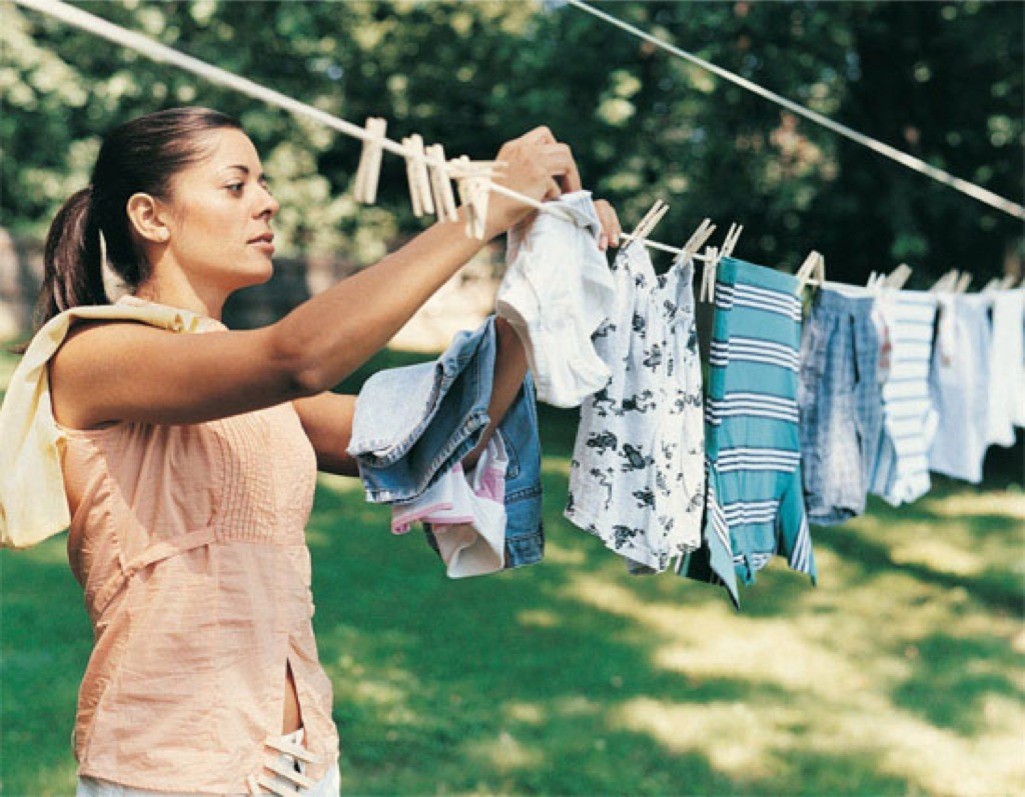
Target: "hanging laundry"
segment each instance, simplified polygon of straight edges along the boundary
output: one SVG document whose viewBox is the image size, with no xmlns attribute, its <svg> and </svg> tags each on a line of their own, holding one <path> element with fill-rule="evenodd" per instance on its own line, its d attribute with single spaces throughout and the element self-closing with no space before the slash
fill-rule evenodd
<svg viewBox="0 0 1025 797">
<path fill-rule="evenodd" d="M 989 298 L 983 295 L 941 294 L 938 298 L 938 330 L 933 350 L 930 380 L 931 397 L 937 414 L 937 425 L 929 455 L 930 470 L 973 483 L 981 483 L 985 453 L 988 446 L 991 340 L 992 334 L 989 318 Z"/>
<path fill-rule="evenodd" d="M 574 407 L 609 382 L 610 371 L 595 350 L 590 337 L 611 312 L 614 297 L 612 279 L 605 256 L 598 246 L 601 224 L 588 190 L 565 194 L 547 205 L 570 215 L 571 221 L 554 214 L 537 214 L 530 222 L 513 228 L 508 235 L 507 270 L 496 296 L 496 313 L 510 322 L 523 343 L 539 400 L 557 407 Z"/>
<path fill-rule="evenodd" d="M 417 498 L 448 473 L 476 446 L 488 421 L 487 410 L 491 397 L 497 341 L 492 315 L 475 332 L 460 332 L 437 361 L 378 371 L 363 385 L 356 403 L 348 454 L 356 459 L 368 502 L 374 503 L 407 502 Z M 544 539 L 541 513 L 540 448 L 533 384 L 528 372 L 519 393 L 498 426 L 509 462 L 505 478 L 505 568 L 533 564 L 543 559 Z"/>
<path fill-rule="evenodd" d="M 930 396 L 929 377 L 936 306 L 936 295 L 917 291 L 898 291 L 883 289 L 876 302 L 884 331 L 881 337 L 881 370 L 884 425 L 878 443 L 876 466 L 870 490 L 894 506 L 913 501 L 925 494 L 930 488 L 928 456 L 936 426 L 936 414 Z"/>
<path fill-rule="evenodd" d="M 723 258 L 717 269 L 710 363 L 706 441 L 708 484 L 703 546 L 680 560 L 677 571 L 681 575 L 725 586 L 734 605 L 739 607 L 738 578 L 748 585 L 776 553 L 787 557 L 790 567 L 818 579 L 803 499 L 797 397 L 802 314 L 796 277 L 732 258 Z"/>
<path fill-rule="evenodd" d="M 841 523 L 864 512 L 869 482 L 874 471 L 877 443 L 882 425 L 882 405 L 878 376 L 879 340 L 873 320 L 874 297 L 864 288 L 833 285 L 820 289 L 816 294 L 802 339 L 800 382 L 798 396 L 804 494 L 809 522 L 828 525 Z"/>
<path fill-rule="evenodd" d="M 583 402 L 572 459 L 565 516 L 577 526 L 599 537 L 608 547 L 628 559 L 632 572 L 661 572 L 669 567 L 671 558 L 698 547 L 704 490 L 702 391 L 700 363 L 694 317 L 692 264 L 676 262 L 665 275 L 657 277 L 644 245 L 631 242 L 620 251 L 612 267 L 616 302 L 610 317 L 594 335 L 595 347 L 613 374 L 608 385 Z"/>
<path fill-rule="evenodd" d="M 990 369 L 992 384 L 988 397 L 988 422 L 987 443 L 1006 447 L 1014 446 L 1015 441 L 1014 426 L 1025 426 L 1025 351 L 1022 331 L 1025 324 L 1025 290 L 1000 290 L 988 295 L 992 303 L 992 344 L 990 352 Z"/>
<path fill-rule="evenodd" d="M 417 499 L 392 505 L 392 532 L 398 534 L 407 533 L 416 521 L 429 526 L 436 549 L 447 567 L 447 574 L 453 578 L 487 574 L 503 570 L 506 524 L 506 514 L 504 504 L 508 458 L 500 430 L 495 432 L 480 456 L 472 473 L 466 475 L 460 462 Z"/>
</svg>

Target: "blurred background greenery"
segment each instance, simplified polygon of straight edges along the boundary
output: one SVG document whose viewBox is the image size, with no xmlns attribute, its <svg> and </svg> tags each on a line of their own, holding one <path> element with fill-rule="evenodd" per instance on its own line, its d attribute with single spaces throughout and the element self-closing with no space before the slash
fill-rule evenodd
<svg viewBox="0 0 1025 797">
<path fill-rule="evenodd" d="M 655 238 L 681 244 L 703 216 L 745 224 L 738 256 L 792 270 L 813 247 L 825 254 L 831 276 L 862 282 L 871 270 L 889 270 L 903 259 L 916 268 L 912 286 L 955 266 L 975 273 L 976 287 L 1022 255 L 1022 223 L 893 163 L 566 5 L 512 0 L 471 2 L 128 2 L 80 2 L 80 7 L 349 120 L 384 115 L 392 139 L 417 132 L 454 154 L 491 158 L 502 142 L 543 123 L 574 148 L 586 186 L 613 202 L 629 226 L 660 196 L 673 206 Z M 749 3 L 628 2 L 606 5 L 611 12 L 679 46 L 1021 204 L 1023 196 L 1023 6 L 1017 2 L 817 2 Z M 154 109 L 179 104 L 206 104 L 240 117 L 258 146 L 283 207 L 278 224 L 281 255 L 344 251 L 364 264 L 380 257 L 391 243 L 421 228 L 410 212 L 402 161 L 387 156 L 378 207 L 356 207 L 348 193 L 360 143 L 148 60 L 6 2 L 0 27 L 3 161 L 0 194 L 4 226 L 19 234 L 42 235 L 60 202 L 86 182 L 102 134 L 114 124 Z"/>
<path fill-rule="evenodd" d="M 541 566 L 453 583 L 418 535 L 391 537 L 385 509 L 367 505 L 353 481 L 322 476 L 310 528 L 318 645 L 335 688 L 345 794 L 1019 794 L 1025 792 L 1025 498 L 1022 493 L 1022 447 L 993 450 L 980 488 L 938 480 L 926 499 L 896 510 L 874 500 L 866 517 L 814 534 L 822 583 L 815 589 L 776 562 L 745 594 L 739 615 L 716 589 L 673 577 L 629 578 L 616 558 L 562 519 L 574 416 L 542 407 L 547 555 Z M 653 237 L 680 244 L 703 216 L 745 224 L 738 256 L 791 270 L 812 247 L 825 253 L 831 277 L 863 282 L 868 272 L 910 262 L 919 288 L 952 266 L 975 273 L 975 283 L 1022 266 L 1022 224 L 819 129 L 569 7 L 531 2 L 139 2 L 78 4 L 97 14 L 351 120 L 385 115 L 393 139 L 415 132 L 455 153 L 488 159 L 504 141 L 542 123 L 574 147 L 586 185 L 614 203 L 628 227 L 659 197 L 673 206 Z M 655 34 L 1019 203 L 1023 194 L 1023 13 L 1020 2 L 628 3 L 603 7 Z M 283 207 L 277 227 L 283 256 L 337 255 L 368 264 L 423 227 L 410 213 L 401 161 L 387 157 L 378 206 L 357 207 L 348 192 L 359 143 L 150 62 L 3 1 L 0 5 L 0 224 L 20 238 L 39 241 L 60 202 L 86 182 L 102 133 L 118 122 L 169 105 L 201 103 L 239 116 L 256 142 Z M 88 621 L 59 537 L 27 552 L 0 552 L 2 691 L 0 695 L 0 793 L 54 796 L 73 792 L 74 764 L 68 743 L 78 686 L 92 642 Z M 421 357 L 385 350 L 342 387 L 353 392 L 372 371 Z M 0 390 L 15 360 L 0 354 Z"/>
</svg>

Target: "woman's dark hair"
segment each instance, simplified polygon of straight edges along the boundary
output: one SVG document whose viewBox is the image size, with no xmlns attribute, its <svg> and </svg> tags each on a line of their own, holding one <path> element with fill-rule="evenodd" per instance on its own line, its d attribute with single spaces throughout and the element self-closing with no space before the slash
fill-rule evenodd
<svg viewBox="0 0 1025 797">
<path fill-rule="evenodd" d="M 36 307 L 37 329 L 61 312 L 75 306 L 105 304 L 109 301 L 104 290 L 100 233 L 105 241 L 107 263 L 129 288 L 135 288 L 148 279 L 150 268 L 133 237 L 126 208 L 128 199 L 139 191 L 165 200 L 169 198 L 172 177 L 203 158 L 207 150 L 206 136 L 215 130 L 227 128 L 242 129 L 241 123 L 229 116 L 203 107 L 184 107 L 158 111 L 129 121 L 111 130 L 104 139 L 93 172 L 90 186 L 73 194 L 60 209 L 50 227 L 45 244 L 43 281 Z"/>
</svg>

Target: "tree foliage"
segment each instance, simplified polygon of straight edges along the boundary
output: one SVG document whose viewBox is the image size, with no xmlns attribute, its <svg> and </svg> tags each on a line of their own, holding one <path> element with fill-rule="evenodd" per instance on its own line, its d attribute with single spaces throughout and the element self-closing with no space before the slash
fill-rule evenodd
<svg viewBox="0 0 1025 797">
<path fill-rule="evenodd" d="M 587 186 L 613 202 L 628 227 L 660 196 L 673 206 L 654 237 L 679 244 L 703 216 L 746 225 L 737 255 L 768 265 L 794 267 L 812 247 L 825 253 L 832 276 L 857 280 L 906 259 L 920 278 L 954 267 L 974 271 L 978 282 L 1001 270 L 1008 249 L 1021 248 L 1022 223 L 916 174 L 569 6 L 505 0 L 474 2 L 130 2 L 81 4 L 86 10 L 352 121 L 385 115 L 392 139 L 415 132 L 455 153 L 489 159 L 504 141 L 542 123 L 572 145 Z M 1023 6 L 1012 2 L 727 3 L 634 2 L 606 4 L 607 10 L 670 42 L 1013 200 L 1023 202 Z M 86 182 L 103 131 L 135 115 L 177 104 L 206 104 L 240 117 L 258 146 L 283 207 L 279 227 L 286 250 L 343 251 L 364 262 L 380 256 L 389 243 L 422 227 L 410 213 L 402 161 L 386 156 L 378 207 L 354 205 L 347 189 L 359 155 L 359 142 L 124 50 L 37 14 L 9 5 L 2 7 L 2 205 L 4 226 L 40 236 L 62 199 Z"/>
</svg>

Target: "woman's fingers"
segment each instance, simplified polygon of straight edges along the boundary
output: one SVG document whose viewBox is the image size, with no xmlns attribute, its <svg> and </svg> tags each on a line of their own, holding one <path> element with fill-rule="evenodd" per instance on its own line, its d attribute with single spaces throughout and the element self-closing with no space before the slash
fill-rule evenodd
<svg viewBox="0 0 1025 797">
<path fill-rule="evenodd" d="M 548 127 L 543 125 L 530 130 L 518 139 L 526 144 L 551 144 L 556 143 L 556 139 Z"/>
<path fill-rule="evenodd" d="M 601 231 L 599 241 L 599 246 L 603 251 L 609 246 L 618 247 L 622 230 L 615 209 L 605 200 L 597 200 L 593 203 L 601 225 Z"/>
<path fill-rule="evenodd" d="M 548 181 L 547 189 L 543 197 L 542 201 L 547 201 L 557 199 L 563 194 L 562 190 L 558 182 L 554 178 L 549 178 Z"/>
<path fill-rule="evenodd" d="M 581 190 L 582 186 L 578 169 L 569 146 L 561 143 L 545 144 L 540 148 L 539 156 L 550 174 L 558 179 L 564 192 L 572 192 Z"/>
</svg>

